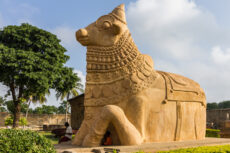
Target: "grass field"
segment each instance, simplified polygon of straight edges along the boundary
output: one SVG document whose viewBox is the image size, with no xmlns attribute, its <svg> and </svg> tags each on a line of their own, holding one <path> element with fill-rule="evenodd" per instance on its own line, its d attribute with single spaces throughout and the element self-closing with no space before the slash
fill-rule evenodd
<svg viewBox="0 0 230 153">
<path fill-rule="evenodd" d="M 54 137 L 54 135 L 50 132 L 43 131 L 39 131 L 38 133 L 44 136 L 52 142 L 52 144 L 58 144 L 58 140 L 60 139 Z"/>
<path fill-rule="evenodd" d="M 192 148 L 180 149 L 173 150 L 167 151 L 160 151 L 156 153 L 230 153 L 230 145 L 219 145 L 217 146 L 205 146 Z"/>
</svg>

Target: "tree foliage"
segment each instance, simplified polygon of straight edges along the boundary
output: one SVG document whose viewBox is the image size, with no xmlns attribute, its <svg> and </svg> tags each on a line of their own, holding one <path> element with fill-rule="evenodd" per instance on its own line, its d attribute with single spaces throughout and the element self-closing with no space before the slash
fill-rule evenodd
<svg viewBox="0 0 230 153">
<path fill-rule="evenodd" d="M 15 109 L 14 114 L 14 127 L 18 126 L 18 123 L 20 116 L 21 103 L 26 100 L 29 96 L 34 95 L 44 95 L 49 92 L 49 88 L 53 88 L 59 91 L 65 88 L 67 89 L 75 87 L 78 77 L 73 73 L 73 69 L 64 66 L 70 56 L 65 55 L 66 49 L 60 45 L 60 40 L 53 34 L 44 30 L 38 28 L 29 24 L 24 24 L 17 26 L 8 26 L 3 28 L 0 32 L 0 82 L 4 85 L 8 86 L 13 100 Z"/>
<path fill-rule="evenodd" d="M 6 118 L 5 121 L 5 126 L 13 125 L 13 118 L 14 117 L 10 116 Z"/>
<path fill-rule="evenodd" d="M 7 109 L 4 107 L 0 107 L 0 112 L 7 112 Z"/>
<path fill-rule="evenodd" d="M 58 108 L 54 106 L 42 105 L 42 107 L 36 107 L 33 112 L 35 114 L 57 114 L 58 112 Z"/>
<path fill-rule="evenodd" d="M 64 102 L 60 103 L 60 106 L 58 108 L 58 114 L 65 114 L 65 113 L 69 114 L 70 112 L 70 106 L 66 106 L 66 105 L 70 105 L 68 101 L 62 101 Z M 66 112 L 66 108 L 68 108 L 67 110 Z"/>
<path fill-rule="evenodd" d="M 5 104 L 5 99 L 4 98 L 0 96 L 0 112 L 6 112 L 7 111 L 5 107 L 4 108 Z"/>
<path fill-rule="evenodd" d="M 79 92 L 83 92 L 83 86 L 80 82 L 81 80 L 78 76 L 77 78 L 72 76 L 73 77 L 67 77 L 72 75 L 70 74 L 72 73 L 70 69 L 63 69 L 62 73 L 62 77 L 61 80 L 57 80 L 58 85 L 59 84 L 57 88 L 56 89 L 57 91 L 56 96 L 58 100 L 59 98 L 63 101 L 65 98 L 69 99 L 70 97 L 79 95 Z M 73 85 L 73 79 L 75 83 Z M 77 75 L 76 73 L 75 75 Z"/>
<path fill-rule="evenodd" d="M 74 79 L 75 78 L 65 77 L 68 76 L 72 72 L 67 69 L 63 69 L 63 73 L 61 74 L 64 74 L 62 78 L 63 79 L 62 83 L 60 80 L 59 83 L 59 88 L 58 86 L 56 96 L 58 100 L 60 98 L 63 102 L 62 101 L 62 105 L 58 108 L 62 110 L 65 105 L 65 118 L 66 122 L 68 121 L 68 117 L 67 116 L 69 112 L 70 108 L 70 103 L 69 105 L 68 99 L 73 96 L 77 96 L 79 95 L 79 91 L 82 92 L 83 92 L 83 85 L 79 82 L 81 81 L 80 78 L 76 78 L 76 83 L 73 87 L 72 84 L 72 79 Z M 66 101 L 63 101 L 64 100 L 66 97 Z"/>
<path fill-rule="evenodd" d="M 37 107 L 33 109 L 31 108 L 29 108 L 28 112 L 31 114 L 65 114 L 66 108 L 66 104 L 68 104 L 67 101 L 63 101 L 60 105 L 59 107 L 46 105 L 42 105 L 41 107 Z M 6 109 L 7 107 L 6 111 L 12 114 L 13 114 L 15 110 L 14 106 L 13 101 L 7 101 L 5 102 L 6 106 Z M 28 108 L 28 104 L 26 103 L 22 103 L 21 106 L 21 113 L 27 114 L 26 113 L 26 112 Z M 67 113 L 70 113 L 70 109 L 69 108 Z M 12 118 L 13 120 L 13 117 Z"/>
<path fill-rule="evenodd" d="M 230 108 L 230 101 L 224 101 L 217 103 L 213 102 L 215 103 L 209 103 L 207 104 L 207 108 L 208 110 L 215 109 L 221 109 Z"/>
<path fill-rule="evenodd" d="M 0 130 L 0 152 L 3 153 L 56 153 L 54 146 L 51 142 L 51 141 L 46 138 L 35 131 L 26 130 L 10 129 L 2 129 L 4 130 Z"/>
<path fill-rule="evenodd" d="M 209 110 L 214 109 L 218 109 L 218 103 L 214 103 L 216 102 L 212 103 L 207 103 L 207 109 Z"/>
<path fill-rule="evenodd" d="M 5 101 L 3 98 L 3 97 L 0 96 L 0 106 L 3 106 Z"/>
<path fill-rule="evenodd" d="M 11 100 L 10 101 L 6 101 L 5 104 L 8 112 L 12 114 L 16 113 L 15 112 L 14 102 Z M 26 113 L 27 107 L 28 109 L 28 104 L 25 103 L 21 103 L 21 111 L 22 113 Z"/>
<path fill-rule="evenodd" d="M 13 125 L 13 116 L 12 115 L 8 117 L 5 119 L 5 126 Z M 24 126 L 28 124 L 27 119 L 23 117 L 21 119 L 20 117 L 19 124 L 20 126 Z"/>
</svg>

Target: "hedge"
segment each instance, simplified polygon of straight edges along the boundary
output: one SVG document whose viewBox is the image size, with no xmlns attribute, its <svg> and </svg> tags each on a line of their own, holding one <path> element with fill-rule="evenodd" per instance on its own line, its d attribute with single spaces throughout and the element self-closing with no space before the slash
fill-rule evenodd
<svg viewBox="0 0 230 153">
<path fill-rule="evenodd" d="M 215 137 L 220 138 L 220 130 L 218 129 L 206 129 L 206 137 Z"/>
<path fill-rule="evenodd" d="M 54 153 L 56 152 L 50 140 L 49 140 L 43 136 L 34 131 L 27 130 L 11 129 L 2 129 L 4 130 L 0 130 L 0 152 L 3 153 Z"/>
</svg>

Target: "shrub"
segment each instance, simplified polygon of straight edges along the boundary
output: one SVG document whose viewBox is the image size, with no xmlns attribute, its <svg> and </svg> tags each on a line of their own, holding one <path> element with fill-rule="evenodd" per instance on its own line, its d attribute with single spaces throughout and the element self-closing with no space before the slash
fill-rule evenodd
<svg viewBox="0 0 230 153">
<path fill-rule="evenodd" d="M 5 126 L 8 126 L 13 124 L 13 117 L 11 115 L 9 118 L 8 116 L 5 120 Z"/>
<path fill-rule="evenodd" d="M 5 121 L 5 126 L 13 125 L 13 116 L 10 116 L 6 118 Z M 21 117 L 23 118 L 20 118 L 19 123 L 20 126 L 26 126 L 28 123 L 26 118 L 25 117 Z"/>
<path fill-rule="evenodd" d="M 229 153 L 230 151 L 230 145 L 221 145 L 219 146 L 206 146 L 193 148 L 181 149 L 174 150 L 168 151 L 160 151 L 156 153 Z"/>
<path fill-rule="evenodd" d="M 26 126 L 28 123 L 26 118 L 25 117 L 21 117 L 23 118 L 20 118 L 19 123 L 20 126 Z"/>
<path fill-rule="evenodd" d="M 206 137 L 215 137 L 220 138 L 220 130 L 218 129 L 206 129 Z"/>
<path fill-rule="evenodd" d="M 27 130 L 9 129 L 3 129 L 5 130 L 0 130 L 0 152 L 3 153 L 52 153 L 56 152 L 54 149 L 54 147 L 48 139 L 34 131 Z"/>
</svg>

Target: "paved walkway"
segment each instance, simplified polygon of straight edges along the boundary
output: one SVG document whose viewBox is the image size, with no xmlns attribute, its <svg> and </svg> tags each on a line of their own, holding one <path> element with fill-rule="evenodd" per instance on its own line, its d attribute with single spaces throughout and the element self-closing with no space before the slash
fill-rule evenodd
<svg viewBox="0 0 230 153">
<path fill-rule="evenodd" d="M 230 139 L 218 138 L 207 138 L 203 140 L 191 141 L 172 142 L 150 143 L 146 143 L 141 145 L 129 146 L 112 146 L 104 147 L 106 146 L 100 147 L 95 147 L 87 148 L 79 147 L 69 144 L 61 144 L 55 145 L 55 147 L 58 153 L 63 153 L 65 150 L 66 152 L 65 153 L 88 153 L 92 152 L 99 153 L 103 153 L 107 151 L 112 151 L 110 150 L 116 149 L 121 153 L 127 153 L 140 151 L 149 152 L 154 152 L 159 151 L 176 149 L 181 148 L 188 148 L 202 146 L 221 145 L 230 144 Z"/>
</svg>

